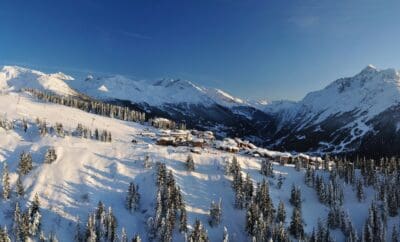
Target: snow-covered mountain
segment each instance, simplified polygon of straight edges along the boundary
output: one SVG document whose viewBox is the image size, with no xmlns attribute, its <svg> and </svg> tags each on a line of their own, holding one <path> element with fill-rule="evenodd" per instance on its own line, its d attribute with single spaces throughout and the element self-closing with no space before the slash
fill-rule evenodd
<svg viewBox="0 0 400 242">
<path fill-rule="evenodd" d="M 304 99 L 296 103 L 281 105 L 272 104 L 265 107 L 265 111 L 275 115 L 278 125 L 274 138 L 275 146 L 304 151 L 323 151 L 338 152 L 358 150 L 376 152 L 378 147 L 372 147 L 371 141 L 382 138 L 383 133 L 392 133 L 390 136 L 398 139 L 398 128 L 399 120 L 395 111 L 399 107 L 400 99 L 400 74 L 394 69 L 380 70 L 370 65 L 355 76 L 336 80 L 325 88 L 321 90 L 309 93 Z M 386 141 L 380 143 L 387 148 L 388 153 L 397 154 L 400 150 L 391 148 L 392 138 L 388 139 L 386 135 Z M 383 128 L 381 122 L 386 122 Z"/>
<path fill-rule="evenodd" d="M 151 106 L 160 106 L 168 104 L 178 104 L 182 103 L 193 104 L 201 104 L 207 106 L 218 104 L 225 106 L 235 106 L 246 105 L 246 102 L 227 93 L 219 89 L 201 87 L 190 81 L 177 79 L 164 79 L 155 81 L 133 80 L 120 75 L 101 77 L 95 77 L 90 74 L 83 83 L 75 83 L 78 90 L 91 96 L 106 99 L 117 99 L 130 101 L 134 103 L 145 103 Z"/>
<path fill-rule="evenodd" d="M 400 75 L 395 69 L 380 70 L 370 65 L 354 76 L 336 80 L 322 90 L 309 93 L 303 100 L 297 102 L 287 101 L 249 101 L 238 98 L 218 89 L 202 87 L 189 81 L 166 79 L 154 81 L 134 80 L 120 75 L 110 76 L 89 76 L 85 79 L 75 79 L 62 73 L 50 74 L 18 67 L 5 66 L 0 72 L 0 86 L 4 91 L 26 87 L 42 89 L 65 95 L 85 94 L 91 97 L 134 107 L 147 112 L 149 116 L 157 116 L 166 117 L 179 122 L 186 122 L 188 127 L 212 130 L 219 136 L 234 136 L 245 137 L 257 143 L 272 148 L 289 151 L 341 153 L 345 152 L 390 154 L 400 154 L 400 149 L 391 144 L 395 141 L 400 141 L 400 118 L 397 111 L 400 107 Z"/>
<path fill-rule="evenodd" d="M 0 90 L 6 91 L 13 90 L 19 90 L 23 88 L 30 88 L 42 90 L 47 90 L 62 95 L 74 95 L 78 94 L 64 81 L 69 81 L 73 80 L 73 78 L 60 72 L 52 74 L 46 74 L 42 72 L 16 66 L 4 66 L 0 72 Z"/>
</svg>

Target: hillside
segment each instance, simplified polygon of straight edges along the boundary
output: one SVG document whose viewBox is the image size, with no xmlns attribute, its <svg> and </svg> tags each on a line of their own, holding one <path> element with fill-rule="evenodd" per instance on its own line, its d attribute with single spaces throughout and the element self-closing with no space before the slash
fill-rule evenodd
<svg viewBox="0 0 400 242">
<path fill-rule="evenodd" d="M 88 113 L 72 108 L 38 101 L 27 93 L 11 92 L 0 96 L 0 107 L 2 120 L 15 120 L 13 129 L 0 128 L 0 161 L 8 166 L 12 191 L 10 199 L 1 199 L 1 223 L 9 228 L 13 227 L 13 211 L 17 200 L 22 208 L 27 207 L 37 193 L 40 200 L 42 230 L 47 236 L 56 235 L 60 241 L 72 241 L 76 233 L 76 225 L 79 219 L 83 232 L 88 220 L 88 213 L 94 212 L 99 201 L 103 202 L 106 207 L 111 206 L 114 215 L 118 221 L 117 233 L 121 236 L 121 229 L 125 228 L 129 238 L 138 233 L 144 242 L 149 239 L 148 219 L 155 214 L 157 188 L 156 183 L 156 162 L 164 163 L 172 173 L 181 191 L 187 212 L 189 233 L 196 219 L 200 219 L 206 230 L 211 241 L 221 241 L 226 226 L 231 241 L 249 241 L 250 237 L 245 230 L 246 222 L 246 208 L 238 209 L 232 182 L 232 176 L 226 173 L 227 161 L 238 160 L 244 177 L 249 174 L 254 185 L 266 178 L 269 182 L 269 193 L 276 210 L 280 201 L 284 201 L 287 217 L 284 226 L 289 228 L 293 207 L 289 201 L 293 183 L 301 189 L 302 210 L 305 232 L 309 235 L 317 226 L 318 218 L 326 222 L 329 206 L 320 203 L 314 189 L 304 183 L 305 170 L 296 171 L 293 165 L 282 166 L 277 163 L 272 164 L 274 177 L 260 175 L 261 164 L 264 159 L 247 152 L 230 153 L 210 147 L 202 148 L 200 152 L 191 153 L 189 147 L 181 146 L 176 147 L 156 145 L 152 135 L 162 135 L 161 131 L 150 126 L 108 118 Z M 343 209 L 348 212 L 353 225 L 360 236 L 364 221 L 368 215 L 368 208 L 374 196 L 372 187 L 365 187 L 365 200 L 358 203 L 354 185 L 343 183 Z M 26 195 L 18 198 L 15 193 L 19 158 L 23 151 L 32 153 L 33 170 L 21 178 Z M 72 133 L 79 124 L 90 129 L 107 130 L 112 133 L 112 141 L 108 142 L 78 137 Z M 125 200 L 130 181 L 139 186 L 140 200 L 139 210 L 129 213 L 125 207 Z M 208 224 L 210 203 L 222 201 L 222 220 L 218 226 L 212 227 Z M 61 122 L 66 135 L 62 137 L 50 129 L 47 134 L 40 135 L 38 127 L 35 123 L 37 118 L 49 127 Z M 53 147 L 57 156 L 56 160 L 50 164 L 44 163 L 44 156 L 49 147 Z M 190 172 L 186 167 L 186 160 L 190 152 L 195 164 L 195 170 Z M 337 229 L 332 229 L 331 236 L 341 242 L 344 235 Z M 392 224 L 397 224 L 398 217 L 388 219 L 387 234 L 391 233 Z M 174 241 L 184 241 L 184 235 L 174 228 Z M 28 121 L 28 130 L 24 132 L 20 122 L 24 119 Z M 145 168 L 144 164 L 146 155 L 152 163 L 151 167 Z M 270 157 L 286 155 L 269 151 Z M 322 177 L 328 178 L 328 173 L 320 171 Z M 279 189 L 279 179 L 283 182 Z"/>
</svg>

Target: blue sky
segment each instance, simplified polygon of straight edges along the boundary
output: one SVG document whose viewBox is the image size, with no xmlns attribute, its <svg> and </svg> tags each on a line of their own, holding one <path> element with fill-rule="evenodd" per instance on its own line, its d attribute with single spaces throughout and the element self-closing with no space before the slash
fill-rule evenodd
<svg viewBox="0 0 400 242">
<path fill-rule="evenodd" d="M 379 68 L 400 67 L 400 1 L 390 0 L 264 0 L 200 0 L 163 1 L 149 0 L 138 1 L 52 0 L 2 0 L 0 4 L 0 65 L 15 64 L 34 68 L 45 71 L 61 71 L 78 75 L 89 73 L 114 73 L 142 79 L 152 79 L 166 77 L 190 79 L 202 85 L 221 88 L 239 97 L 299 100 L 308 92 L 322 88 L 335 79 L 357 73 L 368 64 L 373 64 Z"/>
</svg>

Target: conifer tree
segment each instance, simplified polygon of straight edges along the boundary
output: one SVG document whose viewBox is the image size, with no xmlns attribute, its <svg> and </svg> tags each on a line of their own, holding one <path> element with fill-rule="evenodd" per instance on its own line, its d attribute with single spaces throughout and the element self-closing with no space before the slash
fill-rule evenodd
<svg viewBox="0 0 400 242">
<path fill-rule="evenodd" d="M 117 222 L 116 218 L 114 215 L 110 206 L 108 209 L 105 222 L 106 224 L 106 233 L 105 235 L 108 241 L 115 241 L 117 233 L 116 234 Z"/>
<path fill-rule="evenodd" d="M 26 120 L 24 118 L 23 121 L 23 129 L 26 134 L 28 128 L 28 124 Z"/>
<path fill-rule="evenodd" d="M 82 233 L 81 222 L 79 216 L 77 219 L 75 234 L 74 238 L 75 242 L 82 242 L 83 240 Z"/>
<path fill-rule="evenodd" d="M 264 159 L 263 159 L 261 163 L 261 168 L 260 173 L 266 176 L 274 177 L 273 176 L 273 169 L 272 162 L 270 160 Z"/>
<path fill-rule="evenodd" d="M 46 151 L 44 163 L 49 164 L 53 163 L 57 158 L 57 156 L 54 148 L 52 147 L 51 147 Z"/>
<path fill-rule="evenodd" d="M 96 242 L 97 240 L 96 230 L 95 217 L 94 215 L 89 215 L 86 227 L 85 240 L 87 242 Z"/>
<path fill-rule="evenodd" d="M 3 169 L 2 184 L 2 192 L 3 198 L 4 200 L 8 200 L 10 197 L 10 190 L 11 192 L 10 182 L 9 173 L 7 163 L 4 163 Z"/>
<path fill-rule="evenodd" d="M 144 168 L 151 168 L 152 167 L 152 163 L 150 159 L 150 156 L 148 155 L 146 155 L 144 159 Z"/>
<path fill-rule="evenodd" d="M 193 171 L 195 170 L 195 166 L 193 158 L 194 157 L 190 154 L 189 154 L 186 160 L 186 166 L 188 171 Z"/>
<path fill-rule="evenodd" d="M 132 181 L 129 186 L 128 193 L 126 197 L 126 202 L 125 204 L 127 209 L 131 212 L 135 211 L 139 208 L 140 196 L 139 191 L 138 193 L 139 188 L 137 184 L 135 187 L 135 185 Z"/>
<path fill-rule="evenodd" d="M 387 193 L 387 197 L 388 197 L 386 202 L 388 203 L 388 208 L 389 216 L 394 217 L 398 215 L 398 204 L 397 193 L 394 191 Z"/>
<path fill-rule="evenodd" d="M 24 187 L 22 181 L 21 175 L 19 173 L 18 176 L 16 183 L 16 192 L 18 197 L 23 197 L 25 192 L 24 191 Z"/>
<path fill-rule="evenodd" d="M 94 134 L 94 138 L 97 140 L 99 140 L 99 131 L 96 127 Z"/>
<path fill-rule="evenodd" d="M 29 208 L 30 219 L 29 232 L 32 235 L 36 235 L 39 230 L 40 232 L 41 223 L 40 204 L 39 197 L 37 193 L 36 193 L 32 202 Z"/>
<path fill-rule="evenodd" d="M 299 187 L 296 187 L 293 183 L 292 187 L 290 200 L 289 200 L 291 204 L 295 207 L 299 208 L 300 210 L 301 206 L 301 191 Z"/>
<path fill-rule="evenodd" d="M 290 225 L 289 229 L 291 234 L 297 239 L 302 239 L 304 236 L 304 231 L 302 218 L 301 214 L 301 210 L 297 207 L 294 207 Z"/>
<path fill-rule="evenodd" d="M 180 221 L 179 227 L 179 231 L 182 233 L 186 233 L 187 231 L 187 215 L 185 206 L 182 206 L 180 212 L 180 217 L 179 221 Z"/>
<path fill-rule="evenodd" d="M 215 203 L 214 201 L 211 202 L 209 216 L 209 223 L 211 227 L 214 227 L 219 225 L 221 221 L 222 213 L 222 212 L 221 199 L 219 203 Z"/>
<path fill-rule="evenodd" d="M 120 242 L 128 242 L 128 240 L 125 228 L 123 226 L 121 233 L 121 237 Z"/>
<path fill-rule="evenodd" d="M 357 198 L 359 202 L 363 201 L 365 199 L 364 196 L 364 190 L 363 185 L 361 180 L 358 180 L 357 183 Z"/>
<path fill-rule="evenodd" d="M 209 241 L 207 233 L 200 221 L 200 220 L 197 219 L 194 224 L 193 229 L 190 234 L 188 240 L 190 242 L 207 242 Z"/>
<path fill-rule="evenodd" d="M 18 166 L 18 170 L 20 174 L 25 175 L 29 173 L 32 169 L 33 167 L 32 162 L 32 158 L 31 154 L 23 152 L 22 153 L 20 157 L 19 165 Z"/>
<path fill-rule="evenodd" d="M 141 242 L 142 241 L 139 235 L 137 234 L 133 237 L 132 242 Z"/>
<path fill-rule="evenodd" d="M 281 173 L 278 178 L 277 188 L 280 189 L 281 189 L 282 186 L 284 181 L 284 178 Z"/>
<path fill-rule="evenodd" d="M 278 207 L 277 218 L 277 222 L 280 222 L 284 224 L 286 219 L 286 214 L 285 207 L 283 201 L 280 201 Z"/>
<path fill-rule="evenodd" d="M 21 213 L 20 209 L 19 204 L 17 201 L 15 207 L 14 211 L 14 215 L 12 227 L 12 231 L 16 240 L 18 241 L 21 240 L 21 233 L 20 229 L 22 221 L 21 220 Z"/>
<path fill-rule="evenodd" d="M 25 241 L 29 238 L 30 234 L 30 223 L 31 219 L 30 218 L 29 211 L 25 213 L 22 213 L 21 215 L 20 226 L 19 231 L 20 229 L 20 235 L 19 237 L 21 241 Z"/>
<path fill-rule="evenodd" d="M 10 235 L 9 237 L 7 226 L 4 226 L 2 229 L 0 226 L 0 241 L 3 242 L 11 242 Z"/>
<path fill-rule="evenodd" d="M 399 236 L 396 226 L 394 224 L 392 231 L 391 241 L 394 242 L 399 242 L 398 236 Z"/>
</svg>

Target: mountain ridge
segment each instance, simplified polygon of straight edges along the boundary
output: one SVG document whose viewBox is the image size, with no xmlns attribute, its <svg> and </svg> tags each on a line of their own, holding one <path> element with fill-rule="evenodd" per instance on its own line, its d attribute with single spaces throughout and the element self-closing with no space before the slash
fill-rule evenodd
<svg viewBox="0 0 400 242">
<path fill-rule="evenodd" d="M 22 87 L 37 88 L 51 91 L 65 95 L 74 95 L 82 93 L 91 97 L 113 102 L 122 102 L 126 105 L 133 105 L 155 116 L 163 116 L 174 120 L 187 122 L 189 128 L 208 129 L 221 136 L 236 136 L 243 137 L 267 147 L 287 151 L 295 151 L 314 153 L 342 153 L 355 152 L 362 147 L 366 147 L 364 136 L 373 141 L 377 131 L 377 127 L 382 127 L 380 115 L 384 115 L 385 122 L 389 122 L 390 129 L 397 134 L 398 129 L 397 118 L 393 118 L 390 123 L 389 112 L 400 105 L 400 74 L 394 69 L 378 69 L 370 64 L 358 73 L 351 77 L 339 78 L 320 90 L 308 93 L 301 101 L 288 101 L 256 102 L 237 98 L 219 89 L 202 87 L 190 81 L 178 79 L 164 79 L 152 81 L 141 80 L 137 81 L 120 75 L 101 77 L 89 76 L 84 80 L 78 80 L 62 73 L 50 74 L 18 67 L 5 66 L 0 73 L 0 86 L 4 89 L 17 89 Z M 396 153 L 400 154 L 400 150 L 395 149 L 388 154 Z"/>
</svg>

